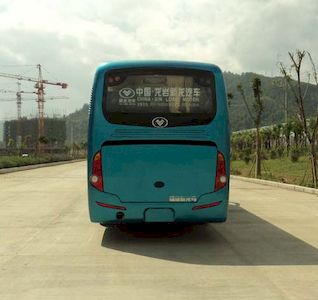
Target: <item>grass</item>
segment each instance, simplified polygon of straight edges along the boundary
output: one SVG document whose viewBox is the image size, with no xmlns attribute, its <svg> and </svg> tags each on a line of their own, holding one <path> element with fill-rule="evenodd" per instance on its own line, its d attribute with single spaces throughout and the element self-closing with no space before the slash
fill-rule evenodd
<svg viewBox="0 0 318 300">
<path fill-rule="evenodd" d="M 290 158 L 285 157 L 278 159 L 272 159 L 262 160 L 262 179 L 270 180 L 287 183 L 312 187 L 310 163 L 308 156 L 301 156 L 297 162 L 291 162 Z M 0 156 L 0 168 L 6 168 L 29 165 L 30 165 L 60 161 L 71 160 L 72 158 L 67 155 L 45 155 L 41 156 L 30 156 L 26 157 L 16 156 Z M 254 177 L 255 167 L 252 162 L 246 163 L 240 160 L 231 161 L 231 174 L 249 177 Z"/>
<path fill-rule="evenodd" d="M 25 157 L 17 156 L 0 156 L 0 169 L 5 168 L 15 167 L 22 166 L 38 164 L 45 163 L 61 161 L 69 160 L 72 158 L 66 155 L 60 155 L 55 154 L 55 155 L 32 156 Z"/>
<path fill-rule="evenodd" d="M 301 156 L 297 162 L 291 162 L 290 158 L 285 157 L 280 159 L 274 159 L 262 160 L 262 179 L 264 179 L 281 182 L 312 187 L 311 172 L 311 165 L 308 156 Z M 244 161 L 236 160 L 231 162 L 231 174 L 243 176 L 248 177 L 254 177 L 255 171 L 255 167 L 250 161 L 247 165 Z"/>
</svg>

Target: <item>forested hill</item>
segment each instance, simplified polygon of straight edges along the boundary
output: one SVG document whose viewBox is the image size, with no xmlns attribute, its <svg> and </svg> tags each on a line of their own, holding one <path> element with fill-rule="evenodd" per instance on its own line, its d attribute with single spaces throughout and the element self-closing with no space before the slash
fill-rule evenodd
<svg viewBox="0 0 318 300">
<path fill-rule="evenodd" d="M 254 127 L 253 123 L 248 115 L 247 110 L 241 97 L 237 89 L 237 85 L 241 84 L 245 92 L 251 108 L 252 110 L 253 100 L 252 81 L 256 76 L 261 80 L 264 109 L 262 120 L 262 126 L 275 124 L 285 122 L 284 101 L 285 95 L 284 80 L 280 77 L 268 77 L 252 73 L 243 73 L 240 75 L 229 72 L 224 72 L 224 77 L 228 94 L 232 93 L 234 97 L 231 101 L 229 109 L 230 113 L 230 119 L 232 131 L 235 131 Z M 309 85 L 307 91 L 305 108 L 309 116 L 311 116 L 317 112 L 318 102 L 318 88 L 313 85 Z M 290 118 L 295 116 L 295 101 L 291 91 L 287 88 L 288 117 Z M 304 85 L 304 91 L 306 88 Z"/>
<path fill-rule="evenodd" d="M 237 85 L 241 84 L 247 96 L 248 100 L 252 106 L 253 101 L 252 90 L 252 82 L 255 77 L 261 78 L 264 103 L 264 108 L 262 125 L 269 125 L 284 122 L 284 85 L 281 77 L 268 77 L 252 73 L 234 74 L 230 72 L 224 72 L 224 77 L 228 94 L 232 93 L 234 97 L 229 106 L 231 127 L 232 131 L 242 130 L 240 129 L 254 128 L 253 123 L 248 116 L 246 108 L 240 95 L 237 90 Z M 67 141 L 70 143 L 73 131 L 73 142 L 79 143 L 87 141 L 88 104 L 85 104 L 82 108 L 67 116 Z M 318 88 L 314 86 L 310 85 L 307 92 L 306 101 L 306 109 L 309 115 L 317 112 L 318 100 Z M 289 117 L 295 116 L 295 101 L 290 91 L 288 91 L 288 113 Z"/>
<path fill-rule="evenodd" d="M 76 143 L 85 143 L 87 140 L 87 135 L 88 117 L 88 113 L 89 105 L 88 104 L 84 104 L 82 108 L 72 113 L 66 117 L 66 123 L 67 133 L 66 135 L 67 139 L 67 143 L 69 144 L 73 142 Z"/>
</svg>

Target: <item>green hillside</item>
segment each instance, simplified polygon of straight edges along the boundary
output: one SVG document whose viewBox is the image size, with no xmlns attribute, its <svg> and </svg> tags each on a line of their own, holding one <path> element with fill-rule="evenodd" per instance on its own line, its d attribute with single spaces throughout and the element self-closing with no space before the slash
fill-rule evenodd
<svg viewBox="0 0 318 300">
<path fill-rule="evenodd" d="M 72 113 L 66 117 L 66 140 L 68 144 L 75 143 L 85 143 L 87 140 L 88 112 L 89 106 L 88 104 L 84 104 L 82 108 Z"/>
<path fill-rule="evenodd" d="M 237 90 L 237 85 L 241 83 L 247 95 L 252 104 L 252 93 L 251 84 L 254 77 L 260 77 L 262 84 L 264 107 L 262 126 L 275 124 L 284 122 L 284 88 L 279 86 L 282 81 L 282 77 L 268 77 L 252 73 L 242 73 L 241 75 L 228 72 L 224 72 L 224 77 L 228 94 L 229 93 L 233 93 L 234 98 L 231 102 L 229 109 L 231 126 L 232 131 L 234 131 L 251 128 L 253 127 L 253 123 L 249 118 L 243 102 Z M 79 143 L 87 141 L 87 135 L 88 113 L 89 105 L 85 103 L 82 108 L 69 115 L 66 117 L 67 135 L 67 142 L 70 143 L 72 138 L 72 131 L 73 133 L 73 142 Z M 308 116 L 311 116 L 317 112 L 318 88 L 312 85 L 310 85 L 308 89 L 306 99 Z M 295 108 L 293 96 L 289 90 L 288 93 L 288 113 L 289 117 L 295 116 Z"/>
<path fill-rule="evenodd" d="M 262 120 L 262 126 L 275 124 L 284 122 L 284 96 L 285 92 L 282 86 L 282 77 L 268 77 L 252 73 L 242 73 L 241 75 L 225 72 L 224 77 L 228 93 L 232 93 L 234 97 L 229 108 L 231 125 L 232 131 L 235 131 L 254 127 L 252 122 L 248 116 L 245 106 L 237 90 L 237 85 L 241 83 L 250 101 L 250 105 L 253 102 L 251 85 L 253 78 L 257 77 L 261 79 L 264 103 L 264 110 Z M 309 116 L 311 116 L 317 112 L 318 88 L 313 85 L 309 85 L 306 98 L 306 104 L 305 108 Z M 287 90 L 288 116 L 291 117 L 295 116 L 295 101 L 291 92 L 292 91 Z"/>
</svg>

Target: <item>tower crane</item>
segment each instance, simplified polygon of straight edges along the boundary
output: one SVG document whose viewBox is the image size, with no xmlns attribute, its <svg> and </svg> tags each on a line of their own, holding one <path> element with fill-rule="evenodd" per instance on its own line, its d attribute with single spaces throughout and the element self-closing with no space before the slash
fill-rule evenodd
<svg viewBox="0 0 318 300">
<path fill-rule="evenodd" d="M 69 97 L 63 96 L 54 96 L 50 97 L 46 97 L 46 101 L 49 100 L 56 100 L 69 99 Z M 16 101 L 16 98 L 0 98 L 0 102 L 3 101 L 7 102 L 11 102 Z M 37 98 L 23 98 L 23 102 L 26 101 L 37 101 Z"/>
<path fill-rule="evenodd" d="M 51 85 L 60 86 L 64 89 L 68 87 L 67 83 L 57 82 L 55 82 L 43 79 L 42 73 L 42 69 L 41 64 L 36 65 L 36 66 L 38 70 L 38 78 L 34 78 L 21 75 L 19 75 L 4 73 L 0 72 L 0 77 L 11 78 L 11 79 L 22 80 L 31 82 L 35 82 L 35 86 L 36 90 L 35 94 L 37 94 L 38 114 L 38 138 L 44 136 L 44 98 L 45 92 L 44 94 L 45 85 Z M 41 143 L 38 143 L 38 147 L 40 153 L 41 150 Z M 20 105 L 21 108 L 21 102 L 17 101 L 18 106 Z M 18 95 L 17 98 L 18 100 Z"/>
<path fill-rule="evenodd" d="M 18 86 L 17 91 L 1 89 L 0 90 L 1 93 L 15 93 L 16 95 L 17 113 L 17 120 L 19 121 L 21 118 L 21 113 L 22 99 L 22 95 L 20 94 L 36 94 L 36 92 L 35 91 L 31 92 L 21 90 L 21 84 L 18 80 L 17 84 Z M 0 101 L 9 101 L 14 100 L 16 99 L 0 99 Z"/>
<path fill-rule="evenodd" d="M 21 135 L 21 115 L 22 97 L 22 93 L 34 94 L 37 92 L 31 92 L 21 91 L 21 84 L 18 80 L 17 84 L 18 86 L 17 91 L 7 90 L 1 89 L 0 92 L 3 93 L 15 93 L 16 95 L 17 113 L 17 122 L 16 139 L 17 147 L 19 147 L 21 143 L 22 136 Z M 0 101 L 6 101 L 9 99 L 0 99 Z M 14 100 L 16 99 L 12 99 L 10 100 Z"/>
</svg>

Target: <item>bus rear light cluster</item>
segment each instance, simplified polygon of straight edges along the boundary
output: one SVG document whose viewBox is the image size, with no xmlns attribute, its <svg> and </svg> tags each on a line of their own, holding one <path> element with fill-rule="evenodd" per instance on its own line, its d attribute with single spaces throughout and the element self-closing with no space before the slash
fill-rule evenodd
<svg viewBox="0 0 318 300">
<path fill-rule="evenodd" d="M 218 150 L 217 155 L 217 163 L 216 172 L 215 183 L 215 187 L 214 191 L 217 191 L 221 189 L 225 186 L 227 182 L 227 178 L 225 160 L 224 155 L 220 152 Z"/>
<path fill-rule="evenodd" d="M 114 205 L 106 203 L 104 203 L 96 201 L 96 204 L 102 207 L 113 209 L 120 210 L 126 210 L 126 207 L 122 206 Z"/>
<path fill-rule="evenodd" d="M 222 201 L 218 201 L 216 202 L 215 202 L 207 204 L 196 206 L 193 207 L 192 210 L 196 210 L 208 208 L 213 207 L 220 205 Z"/>
<path fill-rule="evenodd" d="M 100 191 L 103 191 L 103 183 L 102 164 L 101 153 L 99 150 L 94 156 L 92 166 L 92 174 L 90 178 L 90 181 L 93 186 Z"/>
</svg>

